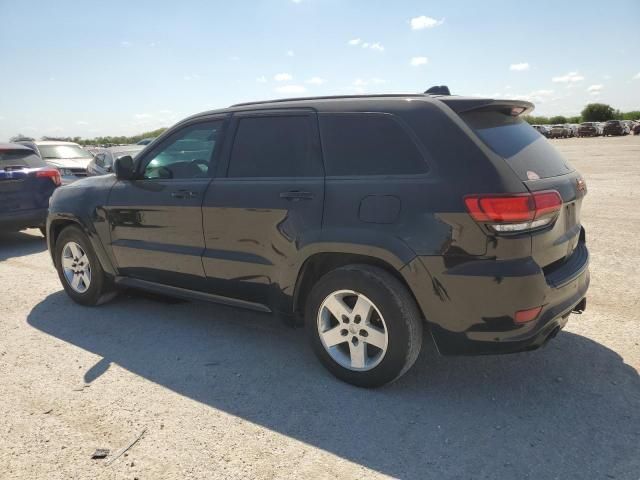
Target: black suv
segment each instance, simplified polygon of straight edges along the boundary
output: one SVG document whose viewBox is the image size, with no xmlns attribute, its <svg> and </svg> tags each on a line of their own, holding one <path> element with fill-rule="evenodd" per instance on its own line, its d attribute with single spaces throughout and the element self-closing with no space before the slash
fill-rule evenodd
<svg viewBox="0 0 640 480">
<path fill-rule="evenodd" d="M 548 142 L 520 117 L 534 108 L 529 102 L 418 94 L 311 98 L 249 103 L 196 115 L 184 120 L 153 141 L 135 161 L 126 156 L 115 161 L 116 174 L 89 178 L 57 190 L 51 201 L 47 225 L 49 249 L 66 293 L 82 305 L 97 305 L 111 298 L 119 287 L 132 287 L 169 295 L 205 300 L 284 314 L 291 322 L 303 317 L 314 351 L 325 366 L 340 379 L 361 386 L 378 386 L 399 378 L 417 359 L 426 327 L 441 354 L 482 354 L 515 352 L 540 347 L 564 326 L 571 312 L 585 309 L 589 275 L 585 233 L 579 221 L 581 203 L 586 191 L 585 182 Z"/>
</svg>

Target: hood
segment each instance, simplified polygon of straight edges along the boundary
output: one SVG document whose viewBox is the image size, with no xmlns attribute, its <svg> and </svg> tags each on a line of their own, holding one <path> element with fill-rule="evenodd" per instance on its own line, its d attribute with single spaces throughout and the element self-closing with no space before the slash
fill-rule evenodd
<svg viewBox="0 0 640 480">
<path fill-rule="evenodd" d="M 57 168 L 79 168 L 86 169 L 92 158 L 82 159 L 52 159 L 44 159 L 47 164 Z"/>
</svg>

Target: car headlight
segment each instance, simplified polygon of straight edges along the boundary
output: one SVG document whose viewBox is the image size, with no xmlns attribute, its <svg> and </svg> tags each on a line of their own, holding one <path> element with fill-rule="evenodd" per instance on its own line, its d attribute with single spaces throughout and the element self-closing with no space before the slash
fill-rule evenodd
<svg viewBox="0 0 640 480">
<path fill-rule="evenodd" d="M 58 168 L 59 171 L 61 176 L 73 176 L 73 172 L 69 169 L 63 168 Z"/>
</svg>

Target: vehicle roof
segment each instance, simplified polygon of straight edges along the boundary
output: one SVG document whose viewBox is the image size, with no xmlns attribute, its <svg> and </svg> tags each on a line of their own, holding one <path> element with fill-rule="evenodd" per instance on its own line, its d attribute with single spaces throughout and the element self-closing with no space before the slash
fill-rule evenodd
<svg viewBox="0 0 640 480">
<path fill-rule="evenodd" d="M 267 109 L 283 109 L 310 108 L 320 112 L 347 111 L 380 111 L 400 109 L 406 109 L 408 104 L 425 103 L 444 103 L 455 111 L 460 112 L 471 110 L 493 104 L 523 106 L 528 114 L 535 107 L 532 103 L 521 100 L 498 99 L 445 95 L 433 95 L 410 93 L 403 94 L 365 95 L 353 95 L 289 98 L 277 99 L 262 101 L 239 103 L 226 108 L 212 110 L 199 113 L 187 118 L 187 120 L 214 114 Z"/>
<path fill-rule="evenodd" d="M 0 143 L 0 150 L 28 150 L 32 152 L 34 151 L 30 148 L 24 145 L 16 143 Z"/>
<path fill-rule="evenodd" d="M 80 146 L 80 145 L 74 142 L 60 141 L 34 141 L 30 143 L 33 143 L 38 146 L 57 145 L 69 145 Z"/>
</svg>

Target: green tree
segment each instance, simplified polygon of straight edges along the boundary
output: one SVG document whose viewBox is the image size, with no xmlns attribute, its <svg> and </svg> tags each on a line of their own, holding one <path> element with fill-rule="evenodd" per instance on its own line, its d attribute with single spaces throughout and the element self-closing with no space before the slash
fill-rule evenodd
<svg viewBox="0 0 640 480">
<path fill-rule="evenodd" d="M 568 123 L 568 121 L 566 117 L 561 115 L 556 115 L 558 116 L 554 116 L 549 119 L 551 124 L 563 124 Z"/>
<path fill-rule="evenodd" d="M 34 141 L 34 138 L 26 136 L 20 133 L 14 136 L 9 139 L 9 142 L 26 141 Z"/>
<path fill-rule="evenodd" d="M 575 124 L 580 123 L 581 121 L 581 117 L 579 116 L 572 116 L 567 118 L 568 122 L 568 123 Z"/>
<path fill-rule="evenodd" d="M 585 122 L 600 122 L 610 120 L 614 118 L 616 113 L 613 108 L 609 105 L 600 103 L 593 103 L 588 105 L 582 110 L 581 115 Z"/>
</svg>

